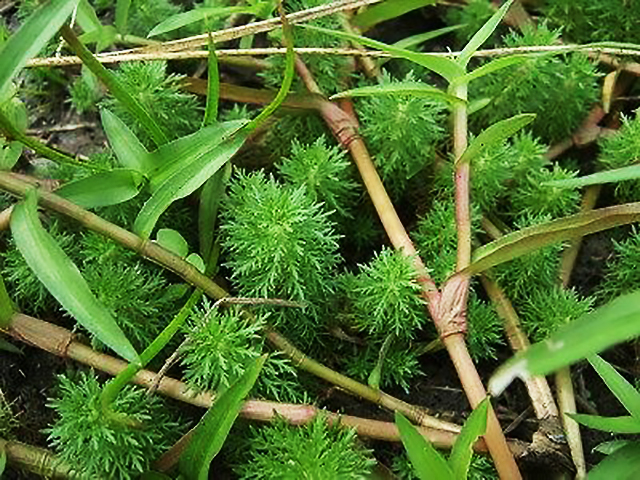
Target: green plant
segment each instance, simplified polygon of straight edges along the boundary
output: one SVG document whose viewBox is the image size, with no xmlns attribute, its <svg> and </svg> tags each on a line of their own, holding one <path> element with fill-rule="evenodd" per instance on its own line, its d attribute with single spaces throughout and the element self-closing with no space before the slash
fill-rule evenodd
<svg viewBox="0 0 640 480">
<path fill-rule="evenodd" d="M 320 413 L 309 425 L 301 428 L 293 428 L 280 418 L 271 426 L 260 429 L 254 429 L 248 442 L 247 455 L 250 459 L 249 463 L 239 466 L 237 470 L 241 478 L 250 479 L 274 479 L 291 480 L 299 478 L 336 479 L 364 479 L 369 475 L 374 463 L 369 451 L 359 444 L 353 430 L 343 427 L 337 422 L 331 422 Z"/>
<path fill-rule="evenodd" d="M 102 386 L 93 373 L 78 372 L 76 379 L 65 376 L 59 377 L 58 395 L 50 401 L 50 407 L 56 411 L 57 419 L 48 431 L 49 443 L 60 451 L 60 458 L 74 465 L 78 472 L 89 477 L 102 476 L 113 478 L 130 479 L 147 470 L 153 458 L 169 446 L 178 433 L 178 423 L 170 417 L 167 411 L 158 398 L 145 399 L 144 391 L 137 387 L 126 386 L 113 404 L 115 409 L 142 423 L 143 428 L 128 428 L 114 423 L 102 413 L 99 401 L 102 390 Z"/>
</svg>

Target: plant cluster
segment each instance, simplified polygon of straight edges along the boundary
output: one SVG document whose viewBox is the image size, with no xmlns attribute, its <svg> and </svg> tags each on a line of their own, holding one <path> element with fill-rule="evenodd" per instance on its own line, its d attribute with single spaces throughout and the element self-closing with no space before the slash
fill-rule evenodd
<svg viewBox="0 0 640 480">
<path fill-rule="evenodd" d="M 127 480 L 132 479 L 149 468 L 151 461 L 172 444 L 172 440 L 176 440 L 181 429 L 178 422 L 170 416 L 166 408 L 157 397 L 145 398 L 145 391 L 139 387 L 127 386 L 114 402 L 114 409 L 141 423 L 142 427 L 132 428 L 118 424 L 105 417 L 99 405 L 102 386 L 92 372 L 78 372 L 75 378 L 60 375 L 57 396 L 50 400 L 50 407 L 57 413 L 57 419 L 48 432 L 50 444 L 60 451 L 60 459 L 71 464 L 78 473 L 89 478 L 103 477 Z"/>
<path fill-rule="evenodd" d="M 353 430 L 341 427 L 338 422 L 328 425 L 328 419 L 320 413 L 308 426 L 293 429 L 281 418 L 266 428 L 252 429 L 248 443 L 246 455 L 251 459 L 246 463 L 236 467 L 241 479 L 271 479 L 292 480 L 302 478 L 355 480 L 368 478 L 375 463 L 369 451 L 360 444 Z"/>
</svg>

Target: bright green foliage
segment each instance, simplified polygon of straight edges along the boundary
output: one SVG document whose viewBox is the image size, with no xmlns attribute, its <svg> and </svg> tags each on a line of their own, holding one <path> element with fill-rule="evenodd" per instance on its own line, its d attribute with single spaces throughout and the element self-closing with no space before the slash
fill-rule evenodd
<svg viewBox="0 0 640 480">
<path fill-rule="evenodd" d="M 577 43 L 585 43 L 603 41 L 612 41 L 632 43 L 640 43 L 640 33 L 637 27 L 637 22 L 640 17 L 640 4 L 632 0 L 603 0 L 594 2 L 589 0 L 547 0 L 543 11 L 551 23 L 563 28 L 563 37 L 567 40 Z"/>
<path fill-rule="evenodd" d="M 567 170 L 556 164 L 552 170 L 545 168 L 531 171 L 525 181 L 520 183 L 517 188 L 512 190 L 512 204 L 514 209 L 519 215 L 526 214 L 533 216 L 548 215 L 553 218 L 566 216 L 577 212 L 580 204 L 580 195 L 579 190 L 545 185 L 548 181 L 568 179 L 576 177 L 578 172 Z"/>
<path fill-rule="evenodd" d="M 52 309 L 56 309 L 60 306 L 29 267 L 21 254 L 15 246 L 14 238 L 8 238 L 8 246 L 2 255 L 4 259 L 3 270 L 3 276 L 7 284 L 8 291 L 11 292 L 11 297 L 21 311 L 36 316 Z M 47 230 L 66 253 L 73 259 L 77 253 L 77 243 L 73 235 L 63 232 L 59 221 L 53 221 Z"/>
<path fill-rule="evenodd" d="M 121 64 L 119 70 L 114 72 L 118 78 L 147 111 L 152 112 L 155 120 L 172 140 L 194 132 L 200 126 L 201 114 L 195 97 L 182 91 L 179 87 L 181 76 L 166 73 L 167 63 L 162 61 L 152 61 L 150 62 L 126 62 Z M 146 132 L 123 105 L 111 97 L 101 103 L 128 125 L 141 141 L 147 145 L 151 145 L 150 138 Z"/>
<path fill-rule="evenodd" d="M 127 24 L 128 33 L 142 37 L 146 37 L 149 32 L 161 21 L 169 17 L 180 13 L 182 9 L 179 5 L 168 0 L 132 0 Z"/>
<path fill-rule="evenodd" d="M 322 119 L 316 114 L 286 115 L 276 121 L 267 132 L 265 142 L 268 153 L 273 159 L 279 161 L 281 157 L 291 156 L 292 148 L 295 140 L 304 145 L 311 145 L 323 136 L 329 139 L 333 138 L 330 131 Z M 332 140 L 328 140 L 329 143 L 335 144 Z"/>
<path fill-rule="evenodd" d="M 345 157 L 345 152 L 336 146 L 329 147 L 324 136 L 317 139 L 313 144 L 303 145 L 294 140 L 290 157 L 285 159 L 278 167 L 280 174 L 291 184 L 295 186 L 305 186 L 310 197 L 316 202 L 323 202 L 329 211 L 335 212 L 339 218 L 349 216 L 348 209 L 355 196 L 357 185 L 353 179 L 353 173 L 351 164 Z"/>
<path fill-rule="evenodd" d="M 522 307 L 519 311 L 525 331 L 532 342 L 538 342 L 544 340 L 562 326 L 576 319 L 590 311 L 593 304 L 593 298 L 581 298 L 574 290 L 564 288 L 558 285 L 538 286 L 529 289 L 529 294 Z"/>
<path fill-rule="evenodd" d="M 371 151 L 376 166 L 385 186 L 392 195 L 400 195 L 404 190 L 409 180 L 420 171 L 432 164 L 436 146 L 445 138 L 446 116 L 446 105 L 423 97 L 396 95 L 381 95 L 360 98 L 355 102 L 361 122 L 361 133 Z M 390 84 L 397 83 L 386 74 L 382 84 Z M 402 81 L 414 81 L 414 75 L 410 74 Z"/>
<path fill-rule="evenodd" d="M 472 37 L 492 16 L 496 10 L 489 0 L 471 0 L 462 7 L 455 6 L 451 7 L 447 12 L 445 19 L 449 25 L 464 25 L 463 27 L 455 31 L 455 35 L 458 46 L 464 46 Z M 489 38 L 483 46 L 487 48 L 498 43 L 501 29 L 499 27 Z"/>
<path fill-rule="evenodd" d="M 467 310 L 468 325 L 467 342 L 469 351 L 471 355 L 475 360 L 486 359 L 495 359 L 498 347 L 504 344 L 503 337 L 504 330 L 503 325 L 494 308 L 491 304 L 479 299 L 476 293 L 471 291 L 469 297 Z"/>
<path fill-rule="evenodd" d="M 558 281 L 559 262 L 562 245 L 552 245 L 519 257 L 497 266 L 493 270 L 500 285 L 509 295 L 512 301 L 517 302 L 527 298 L 531 291 L 531 285 L 550 286 L 555 285 Z M 548 216 L 531 217 L 524 215 L 516 223 L 516 230 L 544 222 L 551 220 Z"/>
<path fill-rule="evenodd" d="M 272 318 L 277 323 L 287 323 L 288 327 L 302 335 L 316 332 L 320 305 L 333 290 L 329 279 L 340 259 L 337 250 L 337 236 L 327 211 L 319 204 L 314 203 L 304 187 L 295 188 L 281 185 L 263 173 L 259 172 L 251 174 L 240 174 L 231 183 L 221 228 L 224 234 L 223 245 L 232 280 L 241 296 L 280 298 L 310 303 L 304 310 L 290 308 L 277 310 Z"/>
<path fill-rule="evenodd" d="M 470 121 L 475 129 L 485 128 L 497 121 L 522 113 L 537 113 L 536 119 L 531 125 L 532 133 L 546 142 L 552 143 L 565 139 L 582 123 L 592 105 L 598 100 L 599 91 L 597 81 L 598 75 L 594 66 L 585 55 L 576 53 L 562 56 L 538 56 L 475 81 L 470 84 L 470 98 L 491 97 L 493 102 L 470 117 Z M 526 27 L 523 34 L 512 34 L 505 37 L 505 42 L 508 47 L 543 45 L 552 44 L 560 36 L 558 32 L 550 31 L 544 24 L 536 28 Z"/>
<path fill-rule="evenodd" d="M 604 137 L 599 143 L 601 149 L 598 161 L 601 165 L 607 169 L 614 169 L 628 166 L 640 162 L 640 117 L 636 114 L 633 118 L 623 117 L 623 124 L 617 133 L 612 136 Z M 616 197 L 622 202 L 630 202 L 640 200 L 640 180 L 628 180 L 616 184 L 615 189 Z"/>
<path fill-rule="evenodd" d="M 94 112 L 97 110 L 96 105 L 100 98 L 95 89 L 90 85 L 87 82 L 83 77 L 77 77 L 70 85 L 69 90 L 72 105 L 78 113 L 82 114 L 86 112 Z"/>
<path fill-rule="evenodd" d="M 412 233 L 412 237 L 419 251 L 420 256 L 429 270 L 432 277 L 438 283 L 444 282 L 455 270 L 456 260 L 457 234 L 455 220 L 455 209 L 452 199 L 438 199 L 433 202 L 429 211 L 419 220 L 415 229 Z M 475 232 L 479 221 L 478 210 L 472 210 L 472 226 Z"/>
<path fill-rule="evenodd" d="M 310 55 L 302 58 L 313 75 L 322 92 L 326 94 L 333 94 L 342 90 L 346 80 L 350 73 L 349 68 L 349 62 L 346 57 L 337 55 Z M 294 27 L 293 31 L 294 37 L 294 46 L 329 48 L 338 48 L 345 47 L 344 41 L 317 31 Z M 269 57 L 271 67 L 261 75 L 269 87 L 277 88 L 282 84 L 285 58 L 281 55 Z M 285 2 L 285 8 L 288 13 L 325 5 L 325 0 L 293 0 Z M 342 30 L 338 15 L 330 15 L 307 23 L 311 25 L 334 30 Z M 277 31 L 274 35 L 278 44 L 281 40 L 281 32 Z M 301 82 L 296 78 L 294 85 L 298 84 L 300 90 L 305 91 Z"/>
<path fill-rule="evenodd" d="M 250 323 L 243 319 L 238 309 L 234 308 L 221 312 L 216 308 L 209 308 L 194 313 L 192 325 L 188 326 L 189 340 L 183 349 L 184 355 L 182 362 L 185 368 L 184 377 L 187 382 L 198 390 L 206 390 L 215 391 L 219 388 L 225 389 L 241 376 L 249 362 L 259 357 L 262 353 L 262 339 L 259 333 L 264 325 L 263 320 Z"/>
<path fill-rule="evenodd" d="M 385 389 L 390 387 L 399 386 L 408 394 L 412 380 L 416 377 L 423 375 L 420 365 L 418 352 L 408 342 L 395 339 L 385 354 L 380 377 L 380 388 Z M 367 383 L 370 375 L 378 363 L 380 350 L 384 342 L 371 342 L 365 347 L 358 350 L 355 356 L 344 357 L 344 370 L 347 375 L 362 382 Z"/>
<path fill-rule="evenodd" d="M 610 300 L 620 295 L 640 289 L 640 232 L 634 227 L 631 235 L 623 241 L 617 242 L 614 239 L 614 246 L 615 254 L 607 264 L 606 276 L 599 289 L 598 296 L 606 300 Z"/>
<path fill-rule="evenodd" d="M 80 372 L 75 380 L 65 376 L 59 376 L 59 391 L 56 398 L 50 399 L 49 406 L 57 412 L 57 419 L 51 428 L 47 430 L 50 445 L 56 449 L 61 460 L 73 465 L 74 469 L 88 478 L 109 478 L 126 480 L 136 478 L 142 472 L 148 469 L 152 461 L 175 441 L 180 433 L 180 427 L 168 415 L 165 407 L 157 396 L 145 398 L 145 390 L 138 387 L 128 386 L 123 389 L 113 404 L 115 411 L 124 413 L 133 419 L 143 423 L 144 428 L 131 428 L 111 423 L 105 417 L 100 409 L 99 401 L 101 386 L 93 374 Z"/>
<path fill-rule="evenodd" d="M 359 274 L 352 279 L 349 294 L 352 298 L 354 315 L 353 320 L 357 328 L 378 339 L 383 339 L 388 335 L 393 334 L 402 339 L 409 339 L 413 337 L 416 330 L 425 323 L 425 306 L 420 297 L 421 288 L 417 281 L 417 273 L 409 258 L 397 251 L 385 248 L 367 265 L 361 265 Z"/>
<path fill-rule="evenodd" d="M 498 480 L 498 474 L 490 459 L 485 455 L 473 454 L 467 477 L 468 480 Z M 413 468 L 405 452 L 404 452 L 393 457 L 391 468 L 393 472 L 398 480 L 418 480 Z"/>
<path fill-rule="evenodd" d="M 295 427 L 287 425 L 284 420 L 278 420 L 270 426 L 252 429 L 253 435 L 249 442 L 248 450 L 249 462 L 236 468 L 241 479 L 266 480 L 296 480 L 304 478 L 323 480 L 356 480 L 368 478 L 375 462 L 370 453 L 358 441 L 354 430 L 344 428 L 337 424 L 329 426 L 324 415 L 319 415 L 307 426 Z"/>
</svg>

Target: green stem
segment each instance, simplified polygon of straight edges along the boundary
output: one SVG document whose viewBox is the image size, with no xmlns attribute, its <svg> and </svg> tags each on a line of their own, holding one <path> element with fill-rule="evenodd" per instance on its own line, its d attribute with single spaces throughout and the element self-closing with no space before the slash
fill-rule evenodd
<svg viewBox="0 0 640 480">
<path fill-rule="evenodd" d="M 87 228 L 115 241 L 124 247 L 134 251 L 182 277 L 186 281 L 216 300 L 229 296 L 226 290 L 200 272 L 191 264 L 157 244 L 141 238 L 131 232 L 111 223 L 88 211 L 54 194 L 43 191 L 37 196 L 40 205 L 74 219 Z M 263 333 L 274 346 L 282 351 L 300 368 L 344 389 L 352 394 L 369 400 L 388 409 L 402 413 L 418 425 L 442 428 L 433 424 L 434 420 L 427 417 L 427 410 L 414 406 L 351 379 L 311 359 L 290 343 L 287 339 L 268 326 Z M 0 172 L 0 188 L 14 195 L 22 197 L 31 185 L 8 172 Z"/>
<path fill-rule="evenodd" d="M 100 399 L 103 412 L 106 416 L 113 418 L 111 405 L 125 385 L 130 382 L 137 373 L 141 370 L 165 347 L 186 321 L 190 314 L 193 308 L 201 298 L 203 293 L 201 289 L 197 289 L 192 292 L 190 297 L 178 313 L 169 324 L 140 355 L 140 363 L 131 363 L 111 381 L 104 387 Z"/>
<path fill-rule="evenodd" d="M 16 310 L 14 305 L 10 298 L 6 289 L 4 281 L 0 274 L 0 328 L 4 329 L 8 328 L 12 317 Z"/>
<path fill-rule="evenodd" d="M 104 83 L 114 97 L 121 102 L 140 123 L 150 136 L 157 147 L 168 142 L 169 140 L 161 128 L 147 111 L 129 92 L 116 76 L 103 66 L 87 48 L 83 45 L 69 26 L 65 24 L 60 31 L 62 36 L 71 48 L 87 67 L 93 73 Z"/>
<path fill-rule="evenodd" d="M 0 130 L 8 137 L 21 143 L 38 154 L 51 160 L 59 164 L 63 164 L 90 169 L 98 171 L 106 171 L 107 169 L 94 165 L 76 160 L 72 157 L 50 147 L 46 145 L 36 138 L 32 137 L 26 135 L 13 125 L 9 118 L 7 118 L 0 108 Z"/>
</svg>

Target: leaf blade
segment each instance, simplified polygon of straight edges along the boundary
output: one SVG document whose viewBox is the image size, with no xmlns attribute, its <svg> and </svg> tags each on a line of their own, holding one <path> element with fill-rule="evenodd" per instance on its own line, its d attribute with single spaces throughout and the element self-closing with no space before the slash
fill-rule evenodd
<svg viewBox="0 0 640 480">
<path fill-rule="evenodd" d="M 533 345 L 525 352 L 516 355 L 499 367 L 489 381 L 489 390 L 492 395 L 499 395 L 517 376 L 524 379 L 537 375 L 544 375 L 596 353 L 618 343 L 640 335 L 640 290 L 620 297 L 564 326 L 545 341 Z"/>
<path fill-rule="evenodd" d="M 176 14 L 164 20 L 152 29 L 147 36 L 148 38 L 170 32 L 185 26 L 210 18 L 225 16 L 236 13 L 253 13 L 255 9 L 248 7 L 208 7 L 206 8 L 200 8 Z"/>
<path fill-rule="evenodd" d="M 397 17 L 417 9 L 430 5 L 435 4 L 437 0 L 387 0 L 383 2 L 369 7 L 361 13 L 358 13 L 353 19 L 352 23 L 357 27 L 363 30 L 367 30 L 377 24 Z"/>
<path fill-rule="evenodd" d="M 473 55 L 480 47 L 491 35 L 495 30 L 507 12 L 514 0 L 508 0 L 474 35 L 465 46 L 458 57 L 457 62 L 465 69 L 470 59 Z"/>
<path fill-rule="evenodd" d="M 444 459 L 435 449 L 402 414 L 396 412 L 395 417 L 395 422 L 399 430 L 402 442 L 416 474 L 422 480 L 429 480 L 433 479 L 444 480 L 453 480 L 453 474 L 448 464 Z"/>
<path fill-rule="evenodd" d="M 466 480 L 473 452 L 473 446 L 481 435 L 482 436 L 486 432 L 487 418 L 490 400 L 487 396 L 473 411 L 463 426 L 461 431 L 453 447 L 449 460 L 449 465 L 453 472 L 453 477 L 457 480 Z"/>
<path fill-rule="evenodd" d="M 604 417 L 595 415 L 579 414 L 567 414 L 574 420 L 582 425 L 590 428 L 614 433 L 629 434 L 640 433 L 640 422 L 631 416 L 615 417 Z"/>
<path fill-rule="evenodd" d="M 152 172 L 157 166 L 152 157 L 137 137 L 122 120 L 113 113 L 106 109 L 102 109 L 100 113 L 103 128 L 111 146 L 120 164 L 125 168 L 136 170 L 146 175 Z"/>
<path fill-rule="evenodd" d="M 634 442 L 631 444 L 623 447 L 617 450 L 603 460 L 593 469 L 589 473 L 589 480 L 609 480 L 613 479 L 620 480 L 631 480 L 637 477 L 637 472 L 640 471 L 640 443 Z"/>
<path fill-rule="evenodd" d="M 29 17 L 16 33 L 9 38 L 0 52 L 0 95 L 9 88 L 9 84 L 15 76 L 25 65 L 29 59 L 36 55 L 55 34 L 71 14 L 79 0 L 52 0 L 36 10 L 33 15 Z"/>
<path fill-rule="evenodd" d="M 622 404 L 628 412 L 640 422 L 640 393 L 610 364 L 597 355 L 588 358 L 589 362 L 611 391 Z"/>
<path fill-rule="evenodd" d="M 473 139 L 471 143 L 456 163 L 461 163 L 470 162 L 484 150 L 492 147 L 504 141 L 516 133 L 535 119 L 536 114 L 519 114 L 504 120 L 497 122 L 481 132 L 477 137 Z"/>
<path fill-rule="evenodd" d="M 192 439 L 179 460 L 179 472 L 189 480 L 207 480 L 210 462 L 220 450 L 231 428 L 241 409 L 243 400 L 249 393 L 256 381 L 268 355 L 263 355 L 251 363 L 241 377 L 227 390 L 219 397 L 196 426 Z"/>
<path fill-rule="evenodd" d="M 499 264 L 546 246 L 563 241 L 569 240 L 618 226 L 634 222 L 640 220 L 640 202 L 636 202 L 617 206 L 598 209 L 573 215 L 523 229 L 506 235 L 497 240 L 475 250 L 471 264 L 463 272 L 471 275 L 479 273 Z"/>
<path fill-rule="evenodd" d="M 140 192 L 144 184 L 144 176 L 136 170 L 126 169 L 115 169 L 107 172 L 100 172 L 84 178 L 70 182 L 57 189 L 56 194 L 86 209 L 114 205 L 125 202 L 137 196 Z"/>
<path fill-rule="evenodd" d="M 629 166 L 611 170 L 603 171 L 588 175 L 571 179 L 550 181 L 545 183 L 547 185 L 563 188 L 572 188 L 581 187 L 593 185 L 619 182 L 628 180 L 632 180 L 640 178 L 640 165 L 631 165 Z"/>
<path fill-rule="evenodd" d="M 453 95 L 448 94 L 435 87 L 417 82 L 395 82 L 397 83 L 356 88 L 347 90 L 334 95 L 330 99 L 332 100 L 340 98 L 381 95 L 412 95 L 422 97 L 432 98 L 435 100 L 442 100 L 454 104 L 467 104 L 465 101 Z"/>
<path fill-rule="evenodd" d="M 92 293 L 78 269 L 54 240 L 45 230 L 38 219 L 36 191 L 32 189 L 25 194 L 24 200 L 15 205 L 11 220 L 11 230 L 19 250 L 34 273 L 50 292 L 71 315 L 85 328 L 92 333 L 102 342 L 122 357 L 132 362 L 139 362 L 138 354 L 111 315 L 98 301 Z"/>
</svg>

